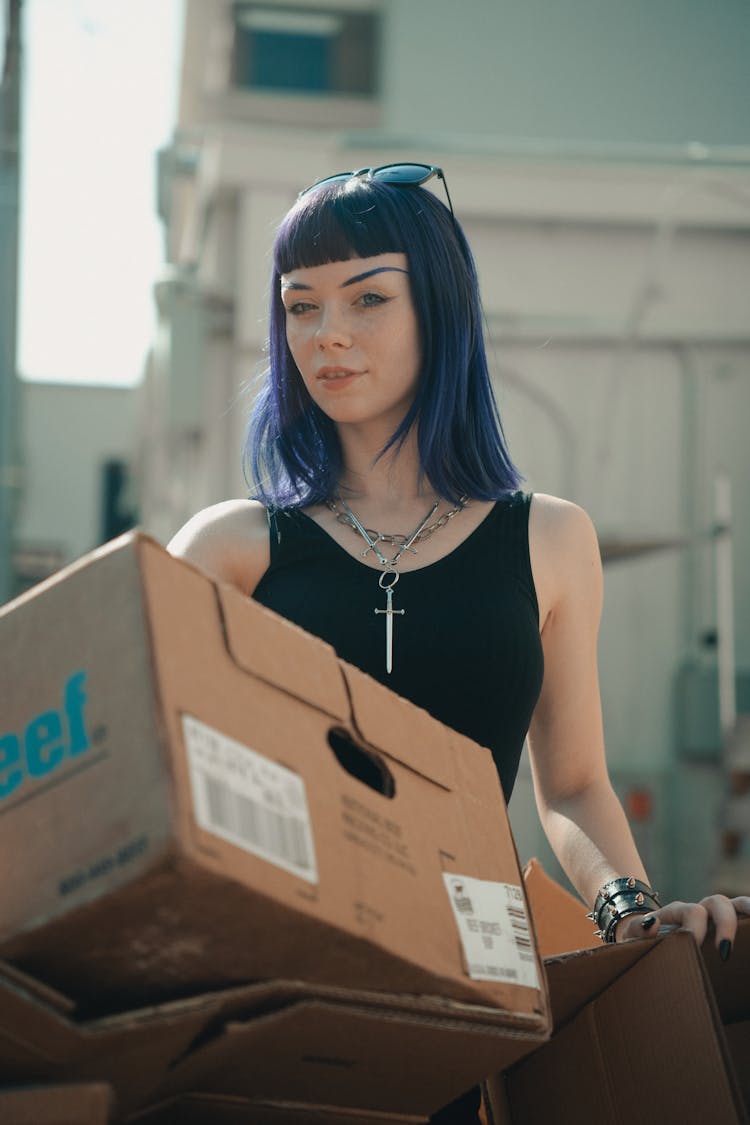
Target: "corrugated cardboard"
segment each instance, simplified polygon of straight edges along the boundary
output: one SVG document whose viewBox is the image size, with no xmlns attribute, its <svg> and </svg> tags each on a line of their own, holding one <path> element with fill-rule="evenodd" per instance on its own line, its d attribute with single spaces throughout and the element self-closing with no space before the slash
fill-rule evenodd
<svg viewBox="0 0 750 1125">
<path fill-rule="evenodd" d="M 127 1125 L 193 1125 L 424 1125 L 426 1118 L 410 1116 L 406 1117 L 354 1111 L 330 1106 L 314 1106 L 283 1102 L 272 1103 L 240 1098 L 233 1098 L 210 1095 L 186 1095 L 180 1098 L 170 1100 L 128 1119 Z"/>
<path fill-rule="evenodd" d="M 112 1090 L 104 1083 L 86 1083 L 49 1086 L 24 1087 L 0 1090 L 0 1122 L 4 1125 L 105 1125 L 109 1122 L 112 1103 Z"/>
<path fill-rule="evenodd" d="M 532 858 L 524 866 L 523 873 L 525 886 L 534 922 L 540 952 L 544 958 L 559 954 L 598 946 L 600 942 L 594 935 L 594 926 L 587 916 L 587 908 L 581 901 L 562 887 L 546 873 L 538 859 Z"/>
<path fill-rule="evenodd" d="M 563 1125 L 588 1119 L 620 1125 L 642 1120 L 678 1121 L 687 1125 L 740 1125 L 748 1120 L 747 1076 L 750 1071 L 750 1044 L 745 1030 L 750 1026 L 750 919 L 741 921 L 732 957 L 723 964 L 709 943 L 700 952 L 690 934 L 681 932 L 546 960 L 556 1032 L 536 1053 L 489 1080 L 486 1092 L 493 1125 Z"/>
<path fill-rule="evenodd" d="M 171 1095 L 211 1091 L 222 1095 L 338 1105 L 425 1117 L 494 1070 L 529 1050 L 528 1039 L 517 1039 L 497 1025 L 436 1016 L 428 1005 L 405 1012 L 402 997 L 278 981 L 236 988 L 101 1019 L 75 1021 L 64 998 L 13 971 L 0 977 L 0 1086 L 6 1083 L 105 1078 L 117 1092 L 119 1113 L 126 1115 Z"/>
<path fill-rule="evenodd" d="M 25 1024 L 5 1022 L 7 1052 L 40 1079 L 52 1072 L 108 1078 L 131 1099 L 166 1089 L 163 1070 L 170 1066 L 170 1090 L 276 1097 L 399 1113 L 429 1113 L 492 1070 L 529 1050 L 549 1033 L 544 975 L 536 986 L 470 977 L 456 919 L 472 909 L 469 879 L 500 885 L 496 893 L 512 896 L 508 937 L 517 966 L 538 966 L 516 857 L 492 756 L 337 659 L 331 648 L 227 587 L 218 586 L 141 534 L 130 533 L 0 611 L 0 853 L 18 857 L 4 884 L 2 954 L 19 969 L 73 997 L 85 1022 L 71 1020 L 63 1002 L 6 980 L 14 1005 L 26 1005 Z M 91 1018 L 182 997 L 185 1003 L 102 1021 Z M 296 1072 L 293 1091 L 281 1071 L 283 1053 Z M 198 731 L 198 749 L 186 748 L 186 723 Z M 29 1031 L 36 1029 L 37 1059 L 29 1063 Z M 248 773 L 258 792 L 236 796 Z M 265 1086 L 245 1088 L 254 1066 Z M 424 1087 L 429 1061 L 437 1081 Z M 207 807 L 200 824 L 195 801 Z"/>
<path fill-rule="evenodd" d="M 748 1115 L 750 1116 L 750 1019 L 723 1025 L 729 1051 Z"/>
</svg>

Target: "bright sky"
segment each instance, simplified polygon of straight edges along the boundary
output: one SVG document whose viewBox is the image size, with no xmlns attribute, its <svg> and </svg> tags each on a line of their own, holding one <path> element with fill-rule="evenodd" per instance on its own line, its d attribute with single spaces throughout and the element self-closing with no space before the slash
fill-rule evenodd
<svg viewBox="0 0 750 1125">
<path fill-rule="evenodd" d="M 162 227 L 156 215 L 155 151 L 170 140 L 176 115 L 182 0 L 25 0 L 23 7 L 25 86 L 21 219 L 18 364 L 21 377 L 34 380 L 131 385 L 140 379 L 155 323 L 152 288 L 163 261 Z"/>
</svg>

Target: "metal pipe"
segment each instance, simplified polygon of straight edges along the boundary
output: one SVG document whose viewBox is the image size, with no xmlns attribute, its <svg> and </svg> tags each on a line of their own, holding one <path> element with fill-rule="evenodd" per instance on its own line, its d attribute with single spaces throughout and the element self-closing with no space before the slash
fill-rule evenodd
<svg viewBox="0 0 750 1125">
<path fill-rule="evenodd" d="M 727 472 L 718 472 L 714 482 L 715 513 L 714 536 L 717 629 L 718 637 L 718 684 L 720 724 L 723 743 L 727 741 L 734 729 L 736 721 L 736 704 L 733 595 L 731 483 Z"/>
<path fill-rule="evenodd" d="M 14 593 L 14 577 L 12 565 L 13 531 L 21 480 L 18 433 L 18 382 L 16 366 L 16 341 L 18 270 L 19 185 L 21 104 L 21 0 L 7 0 L 7 26 L 0 99 L 0 605 Z"/>
</svg>

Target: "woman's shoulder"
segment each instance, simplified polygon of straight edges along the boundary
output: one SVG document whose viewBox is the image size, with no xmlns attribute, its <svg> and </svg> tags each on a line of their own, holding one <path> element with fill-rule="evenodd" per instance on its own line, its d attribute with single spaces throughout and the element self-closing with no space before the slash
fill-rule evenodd
<svg viewBox="0 0 750 1125">
<path fill-rule="evenodd" d="M 585 509 L 573 502 L 556 496 L 537 492 L 529 494 L 530 508 L 530 524 L 541 539 L 558 548 L 573 549 L 590 546 L 592 541 L 597 542 L 593 521 Z"/>
<path fill-rule="evenodd" d="M 180 528 L 167 545 L 167 549 L 170 553 L 191 563 L 215 580 L 230 583 L 246 593 L 251 593 L 270 563 L 267 509 L 257 501 L 236 499 L 220 502 L 199 511 Z"/>
<path fill-rule="evenodd" d="M 540 609 L 550 610 L 561 602 L 580 595 L 598 601 L 601 582 L 601 559 L 597 534 L 591 517 L 580 505 L 564 499 L 541 493 L 533 493 L 529 516 L 529 550 Z"/>
</svg>

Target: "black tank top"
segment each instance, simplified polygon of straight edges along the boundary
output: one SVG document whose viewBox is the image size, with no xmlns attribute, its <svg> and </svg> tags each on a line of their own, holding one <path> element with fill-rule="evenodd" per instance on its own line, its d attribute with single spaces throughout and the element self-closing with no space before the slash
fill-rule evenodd
<svg viewBox="0 0 750 1125">
<path fill-rule="evenodd" d="M 348 554 L 316 522 L 297 509 L 280 510 L 269 514 L 271 561 L 253 595 L 257 601 L 330 643 L 339 655 L 446 724 L 492 750 L 506 799 L 510 798 L 527 729 L 542 685 L 543 665 L 537 602 L 529 558 L 528 521 L 531 496 L 520 492 L 496 502 L 480 525 L 447 556 L 422 568 L 402 574 L 394 591 L 394 608 L 406 611 L 393 619 L 393 670 L 389 676 L 385 666 L 385 618 L 373 610 L 386 608 L 386 596 L 378 587 L 379 572 Z"/>
</svg>

